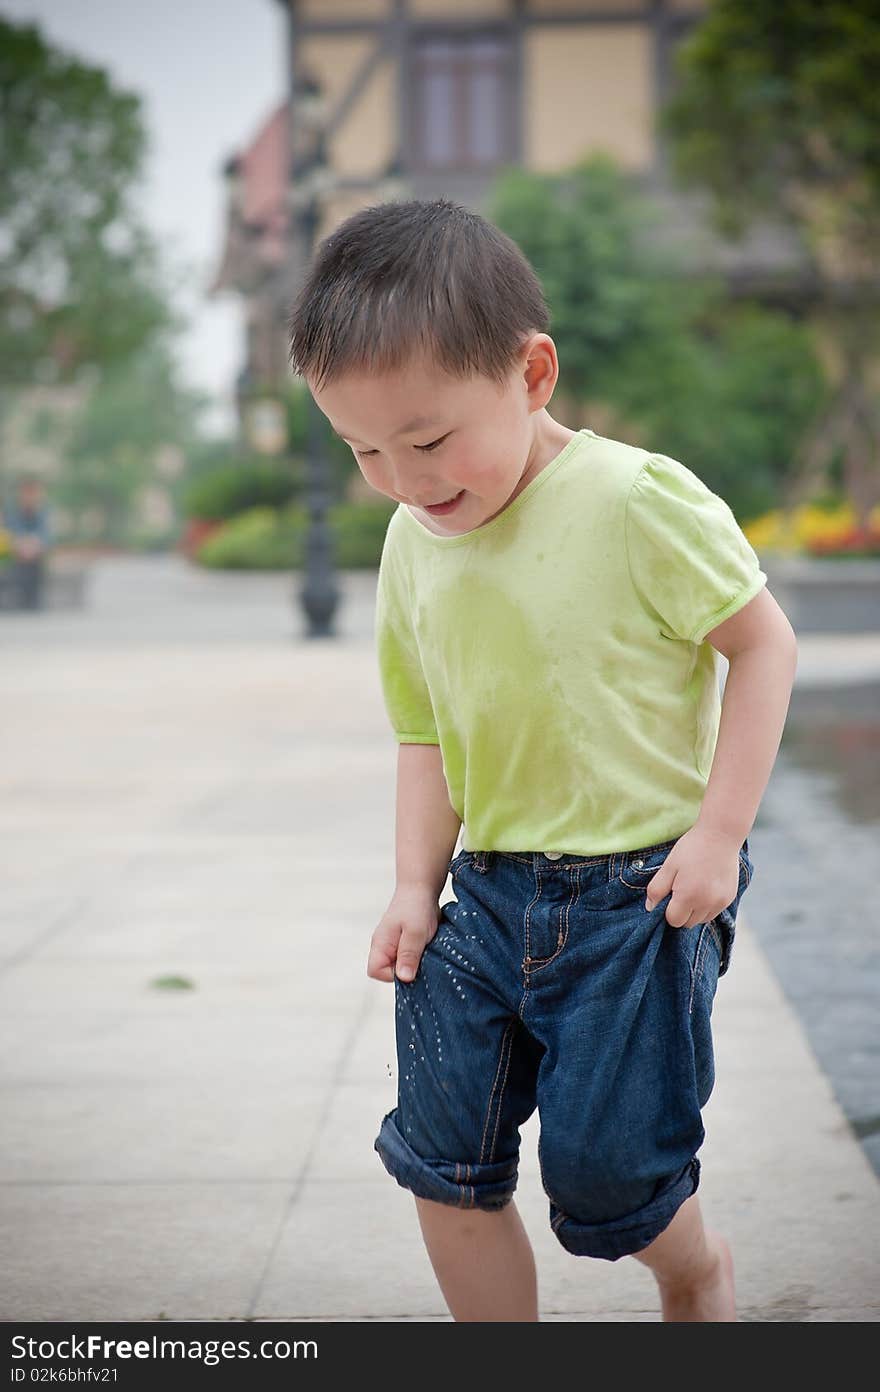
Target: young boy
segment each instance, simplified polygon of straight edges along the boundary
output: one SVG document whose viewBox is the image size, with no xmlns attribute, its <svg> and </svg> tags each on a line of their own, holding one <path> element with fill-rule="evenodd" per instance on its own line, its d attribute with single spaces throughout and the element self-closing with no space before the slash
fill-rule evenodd
<svg viewBox="0 0 880 1392">
<path fill-rule="evenodd" d="M 778 751 L 796 667 L 795 637 L 727 504 L 675 459 L 560 424 L 547 411 L 559 371 L 547 308 L 535 272 L 511 239 L 472 210 L 442 199 L 383 204 L 354 213 L 324 240 L 291 314 L 291 363 L 373 487 L 399 504 L 387 530 L 377 589 L 376 636 L 384 698 L 397 740 L 396 890 L 372 938 L 367 975 L 395 984 L 399 1095 L 374 1144 L 388 1171 L 413 1194 L 427 1251 L 451 1315 L 457 1321 L 536 1321 L 538 1310 L 534 1255 L 514 1202 L 521 1124 L 539 1108 L 539 1161 L 554 1234 L 569 1252 L 614 1260 L 631 1253 L 657 1278 L 664 1321 L 735 1321 L 733 1264 L 726 1239 L 704 1228 L 697 1193 L 703 1108 L 714 1082 L 710 1016 L 717 980 L 728 968 L 739 901 L 753 873 L 747 837 Z M 730 660 L 722 712 L 715 650 Z M 457 899 L 438 906 L 450 870 Z M 450 859 L 462 824 L 466 848 Z"/>
</svg>

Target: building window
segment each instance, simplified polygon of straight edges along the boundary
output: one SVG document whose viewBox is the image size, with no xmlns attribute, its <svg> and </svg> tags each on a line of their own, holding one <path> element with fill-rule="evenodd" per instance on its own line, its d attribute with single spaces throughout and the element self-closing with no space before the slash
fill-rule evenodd
<svg viewBox="0 0 880 1392">
<path fill-rule="evenodd" d="M 462 35 L 418 38 L 414 44 L 412 66 L 413 166 L 424 171 L 482 169 L 493 167 L 511 158 L 510 43 L 503 37 Z"/>
</svg>

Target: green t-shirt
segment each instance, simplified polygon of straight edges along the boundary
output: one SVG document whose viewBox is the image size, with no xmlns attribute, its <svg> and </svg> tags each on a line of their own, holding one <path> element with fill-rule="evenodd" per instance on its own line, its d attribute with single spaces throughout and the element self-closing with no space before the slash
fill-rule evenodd
<svg viewBox="0 0 880 1392">
<path fill-rule="evenodd" d="M 587 855 L 634 849 L 682 835 L 697 820 L 713 757 L 721 709 L 718 655 L 704 635 L 751 600 L 768 579 L 727 504 L 680 462 L 582 429 L 498 516 L 463 535 L 442 537 L 429 531 L 403 504 L 391 515 L 377 585 L 376 638 L 381 684 L 390 722 L 399 743 L 439 743 L 451 804 L 464 825 L 463 847 L 470 850 L 553 851 Z"/>
</svg>

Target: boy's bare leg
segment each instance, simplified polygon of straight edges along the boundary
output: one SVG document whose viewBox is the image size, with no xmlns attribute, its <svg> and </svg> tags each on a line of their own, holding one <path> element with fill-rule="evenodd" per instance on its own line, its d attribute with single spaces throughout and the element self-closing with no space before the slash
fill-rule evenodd
<svg viewBox="0 0 880 1392">
<path fill-rule="evenodd" d="M 489 1321 L 538 1322 L 537 1283 L 534 1256 L 529 1239 L 513 1199 L 500 1210 L 459 1209 L 453 1206 L 415 1197 L 422 1232 L 432 1266 L 453 1319 L 460 1322 Z"/>
<path fill-rule="evenodd" d="M 719 1233 L 705 1229 L 696 1192 L 681 1205 L 668 1227 L 648 1246 L 633 1255 L 651 1268 L 659 1286 L 664 1322 L 736 1322 L 736 1313 L 733 1264 L 728 1243 Z"/>
</svg>

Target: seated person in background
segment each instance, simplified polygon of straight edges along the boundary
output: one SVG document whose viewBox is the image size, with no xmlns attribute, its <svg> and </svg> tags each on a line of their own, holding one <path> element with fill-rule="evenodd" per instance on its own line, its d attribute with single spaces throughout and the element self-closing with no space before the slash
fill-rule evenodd
<svg viewBox="0 0 880 1392">
<path fill-rule="evenodd" d="M 16 502 L 6 508 L 3 517 L 3 525 L 8 535 L 13 557 L 13 582 L 16 606 L 21 609 L 42 609 L 47 554 L 53 544 L 43 481 L 35 475 L 23 475 L 18 480 Z"/>
</svg>

